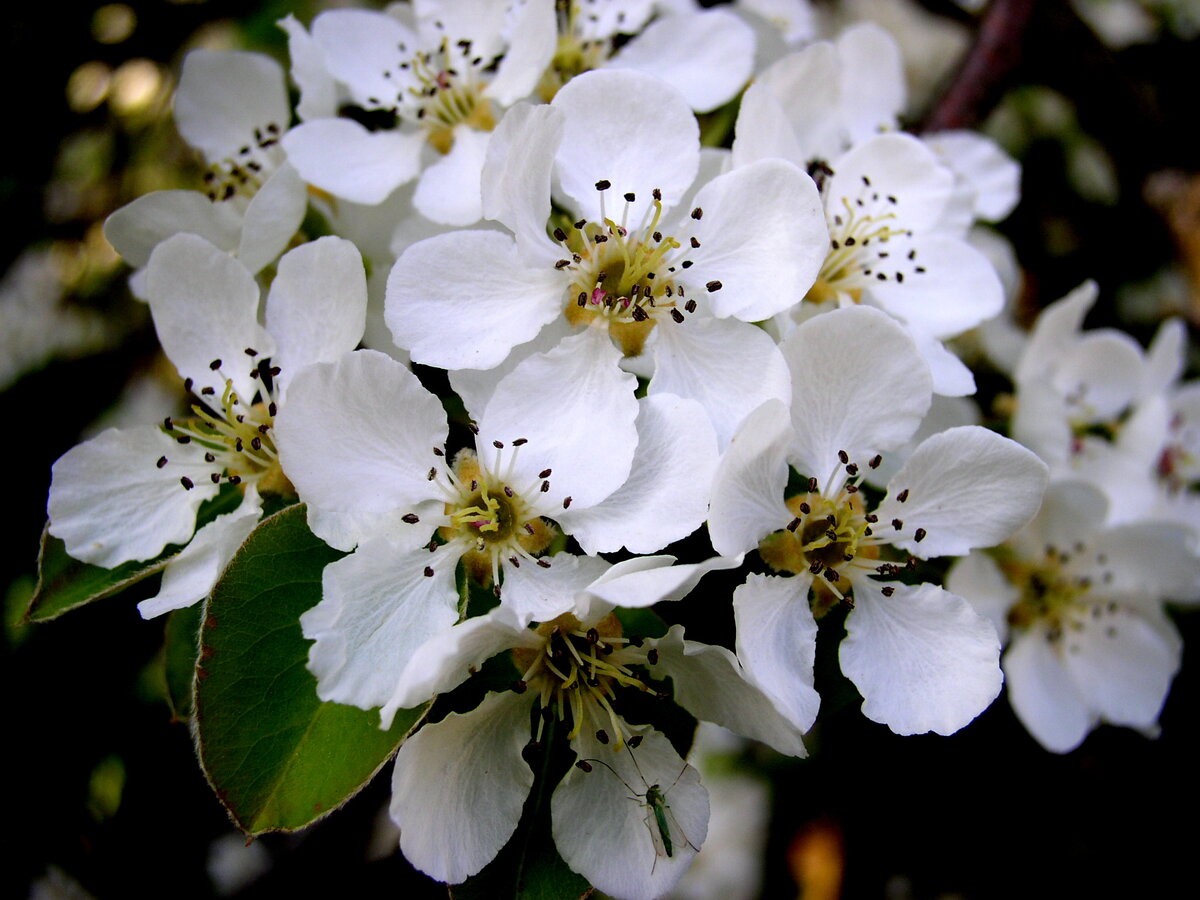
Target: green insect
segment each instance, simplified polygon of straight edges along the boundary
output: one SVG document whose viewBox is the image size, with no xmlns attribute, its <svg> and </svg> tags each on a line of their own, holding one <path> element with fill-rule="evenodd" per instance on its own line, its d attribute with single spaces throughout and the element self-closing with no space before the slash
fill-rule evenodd
<svg viewBox="0 0 1200 900">
<path fill-rule="evenodd" d="M 672 858 L 683 845 L 689 847 L 694 851 L 699 851 L 698 847 L 690 841 L 675 817 L 667 800 L 667 796 L 689 768 L 686 764 L 669 787 L 664 789 L 659 783 L 650 784 L 643 774 L 632 751 L 635 744 L 631 743 L 629 748 L 630 756 L 644 787 L 643 791 L 637 791 L 609 764 L 600 759 L 580 760 L 574 765 L 586 772 L 592 771 L 591 762 L 599 763 L 609 770 L 629 791 L 629 797 L 647 810 L 644 821 L 656 853 L 656 860 L 661 857 Z"/>
</svg>

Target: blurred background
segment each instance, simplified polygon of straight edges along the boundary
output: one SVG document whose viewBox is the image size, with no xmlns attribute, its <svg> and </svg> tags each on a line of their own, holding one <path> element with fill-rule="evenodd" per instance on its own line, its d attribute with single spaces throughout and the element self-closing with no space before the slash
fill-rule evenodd
<svg viewBox="0 0 1200 900">
<path fill-rule="evenodd" d="M 8 527 L 0 584 L 6 600 L 2 664 L 7 808 L 12 822 L 1 875 L 4 897 L 81 898 L 317 896 L 328 891 L 358 897 L 446 897 L 446 889 L 413 872 L 398 853 L 384 812 L 389 791 L 386 772 L 334 816 L 297 835 L 269 835 L 250 844 L 234 831 L 195 763 L 188 726 L 172 719 L 162 691 L 162 620 L 142 622 L 134 604 L 156 590 L 151 582 L 43 625 L 20 624 L 33 587 L 51 463 L 84 436 L 121 421 L 152 421 L 181 400 L 174 373 L 160 356 L 145 306 L 130 298 L 126 267 L 102 238 L 101 223 L 113 210 L 151 189 L 200 186 L 200 159 L 177 137 L 169 111 L 182 55 L 195 47 L 256 49 L 286 60 L 284 35 L 274 24 L 290 11 L 307 24 L 324 3 L 131 0 L 127 3 L 26 3 L 10 7 L 0 37 L 10 119 L 0 151 L 0 197 L 9 236 L 0 246 L 0 419 L 3 423 Z M 1049 755 L 1023 731 L 1004 698 L 954 737 L 899 737 L 860 716 L 857 697 L 832 683 L 805 761 L 783 759 L 720 735 L 704 736 L 714 808 L 726 811 L 679 896 L 691 898 L 929 898 L 1177 896 L 1190 879 L 1197 794 L 1198 617 L 1177 615 L 1185 657 L 1154 738 L 1102 726 L 1070 755 Z M 1099 281 L 1102 297 L 1087 325 L 1118 325 L 1145 343 L 1168 315 L 1200 324 L 1200 150 L 1195 123 L 1200 72 L 1200 2 L 1090 0 L 1001 3 L 1008 18 L 992 19 L 1003 39 L 964 93 L 956 75 L 976 44 L 984 4 L 902 0 L 817 3 L 839 22 L 872 17 L 893 32 L 910 63 L 910 128 L 929 123 L 982 128 L 1023 163 L 1022 203 L 1000 227 L 1022 270 L 1016 305 L 1022 322 L 1088 277 Z M 1002 407 L 1009 386 L 1001 374 L 983 370 L 979 400 L 986 414 Z M 726 608 L 731 586 L 713 577 L 690 615 Z"/>
</svg>

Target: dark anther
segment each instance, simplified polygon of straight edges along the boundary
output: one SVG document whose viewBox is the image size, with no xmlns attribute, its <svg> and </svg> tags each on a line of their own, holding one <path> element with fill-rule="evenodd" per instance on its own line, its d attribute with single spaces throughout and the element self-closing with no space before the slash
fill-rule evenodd
<svg viewBox="0 0 1200 900">
<path fill-rule="evenodd" d="M 272 417 L 276 416 L 278 410 L 276 402 L 271 402 L 268 406 L 268 414 Z"/>
<path fill-rule="evenodd" d="M 866 521 L 873 524 L 878 521 L 878 516 L 875 514 L 866 514 L 864 517 Z"/>
<path fill-rule="evenodd" d="M 156 467 L 160 469 L 164 467 L 168 462 L 167 456 L 161 456 L 156 463 Z"/>
<path fill-rule="evenodd" d="M 431 577 L 435 574 L 433 568 L 428 566 L 424 568 L 423 573 L 425 577 Z"/>
<path fill-rule="evenodd" d="M 538 566 L 546 569 L 551 568 L 551 563 L 547 560 L 543 558 L 539 558 L 537 561 Z"/>
<path fill-rule="evenodd" d="M 261 450 L 262 444 L 261 439 L 257 436 L 252 439 L 251 444 L 252 448 L 256 451 Z"/>
<path fill-rule="evenodd" d="M 682 269 L 689 269 L 693 264 L 693 260 L 684 260 L 681 264 Z M 673 271 L 673 267 L 671 270 Z"/>
<path fill-rule="evenodd" d="M 577 305 L 580 307 L 585 307 L 587 300 L 587 296 L 586 292 L 579 292 L 577 299 Z"/>
<path fill-rule="evenodd" d="M 527 689 L 527 683 L 523 680 L 516 680 L 512 686 L 512 690 L 516 693 L 520 694 L 525 692 Z"/>
<path fill-rule="evenodd" d="M 194 487 L 194 483 L 186 476 L 184 476 L 179 479 L 181 484 L 186 490 L 190 490 Z"/>
<path fill-rule="evenodd" d="M 213 360 L 209 365 L 210 369 L 214 371 L 218 370 L 221 367 L 222 363 L 221 359 L 218 358 Z"/>
<path fill-rule="evenodd" d="M 903 527 L 903 521 L 895 517 L 891 522 L 891 523 L 895 530 L 900 531 Z"/>
<path fill-rule="evenodd" d="M 706 289 L 710 292 L 715 292 L 721 290 L 723 286 L 721 281 L 717 280 L 713 280 L 706 283 Z"/>
<path fill-rule="evenodd" d="M 586 633 L 586 639 L 590 644 L 594 644 L 598 643 L 600 638 L 599 633 L 596 628 L 592 627 Z"/>
<path fill-rule="evenodd" d="M 590 773 L 593 768 L 591 764 L 586 760 L 581 759 L 576 762 L 575 766 L 586 773 Z"/>
<path fill-rule="evenodd" d="M 696 300 L 689 298 L 684 306 L 685 310 L 689 313 L 694 313 L 697 307 Z"/>
<path fill-rule="evenodd" d="M 416 514 L 412 513 L 408 513 L 401 517 L 402 521 L 408 524 L 416 524 L 419 522 L 419 518 Z"/>
<path fill-rule="evenodd" d="M 661 201 L 662 197 L 661 189 L 656 188 L 652 190 L 652 195 L 653 199 L 657 201 Z"/>
<path fill-rule="evenodd" d="M 830 581 L 838 581 L 840 577 L 839 573 L 835 569 L 831 568 L 826 568 L 824 572 L 824 576 Z"/>
<path fill-rule="evenodd" d="M 701 245 L 699 241 L 693 235 L 690 239 L 690 243 L 693 248 L 699 248 Z"/>
<path fill-rule="evenodd" d="M 645 321 L 649 318 L 649 314 L 639 306 L 634 306 L 631 311 L 631 315 L 634 321 L 641 322 Z"/>
<path fill-rule="evenodd" d="M 564 498 L 562 504 L 564 509 L 569 508 L 570 504 L 571 506 L 572 499 L 571 495 Z"/>
<path fill-rule="evenodd" d="M 787 524 L 786 529 L 791 532 L 795 532 L 802 522 L 802 519 L 798 518 L 794 518 Z"/>
<path fill-rule="evenodd" d="M 843 450 L 838 450 L 838 456 L 841 463 L 846 464 L 849 462 L 849 458 L 847 452 Z"/>
<path fill-rule="evenodd" d="M 552 469 L 546 468 L 539 473 L 538 477 L 542 479 L 548 478 L 552 473 Z"/>
<path fill-rule="evenodd" d="M 554 235 L 555 239 L 561 242 L 566 240 L 567 236 L 565 232 L 559 227 L 554 228 L 553 237 Z"/>
<path fill-rule="evenodd" d="M 164 428 L 168 431 L 173 430 L 173 423 L 171 417 L 167 416 L 164 420 Z"/>
<path fill-rule="evenodd" d="M 427 474 L 427 480 L 431 481 L 435 479 L 436 475 L 436 468 L 431 467 L 431 468 Z"/>
<path fill-rule="evenodd" d="M 703 212 L 700 207 L 695 207 L 691 213 L 691 217 L 696 220 L 700 220 L 702 218 Z"/>
<path fill-rule="evenodd" d="M 184 384 L 185 391 L 191 392 L 194 384 L 194 380 L 190 377 L 185 379 Z"/>
<path fill-rule="evenodd" d="M 606 731 L 601 729 L 596 732 L 596 738 L 603 744 L 609 744 L 609 737 Z"/>
<path fill-rule="evenodd" d="M 870 468 L 874 469 L 878 467 L 881 463 L 882 459 L 881 455 L 874 455 L 869 462 Z"/>
<path fill-rule="evenodd" d="M 632 192 L 626 192 L 623 196 L 626 201 L 631 203 L 636 201 L 636 195 Z"/>
<path fill-rule="evenodd" d="M 914 542 L 920 542 L 925 538 L 927 533 L 925 529 L 921 528 L 917 528 L 914 534 Z"/>
<path fill-rule="evenodd" d="M 853 476 L 858 473 L 858 468 L 857 464 L 850 463 L 846 465 L 846 471 L 849 475 Z"/>
<path fill-rule="evenodd" d="M 234 485 L 240 484 L 241 480 L 240 476 L 236 475 L 230 475 L 227 480 L 229 484 Z"/>
<path fill-rule="evenodd" d="M 181 444 L 187 444 L 191 442 L 191 437 L 186 435 L 181 435 L 176 438 L 177 442 Z"/>
<path fill-rule="evenodd" d="M 806 502 L 800 502 L 799 507 L 800 511 L 805 515 L 809 514 L 811 512 L 811 508 Z"/>
<path fill-rule="evenodd" d="M 897 496 L 898 502 L 903 503 L 908 499 L 909 494 L 909 490 L 906 488 L 900 492 Z"/>
<path fill-rule="evenodd" d="M 632 749 L 636 749 L 641 744 L 643 739 L 642 735 L 633 735 L 627 743 L 627 746 Z"/>
<path fill-rule="evenodd" d="M 210 480 L 215 484 L 219 484 L 220 480 L 220 474 L 215 472 L 210 474 Z"/>
<path fill-rule="evenodd" d="M 847 236 L 844 242 L 846 246 L 853 246 L 857 243 L 856 239 L 852 236 Z"/>
<path fill-rule="evenodd" d="M 543 481 L 539 490 L 544 493 L 549 491 L 549 481 Z"/>
<path fill-rule="evenodd" d="M 560 259 L 556 261 L 555 266 L 556 269 L 562 269 L 571 265 L 571 260 L 567 259 Z"/>
<path fill-rule="evenodd" d="M 819 574 L 824 565 L 819 561 L 813 561 L 809 567 L 809 571 L 813 574 Z"/>
<path fill-rule="evenodd" d="M 599 191 L 604 191 L 611 187 L 611 182 L 607 180 L 600 180 L 595 183 L 595 189 Z"/>
<path fill-rule="evenodd" d="M 647 653 L 647 660 L 650 665 L 657 665 L 659 661 L 659 653 L 657 648 L 652 648 Z"/>
<path fill-rule="evenodd" d="M 506 497 L 511 498 L 515 495 L 510 486 L 505 485 L 503 489 Z"/>
<path fill-rule="evenodd" d="M 685 319 L 682 313 L 676 308 L 672 308 L 670 312 L 671 318 L 677 323 L 683 323 Z"/>
<path fill-rule="evenodd" d="M 859 492 L 859 487 L 854 484 L 847 484 L 845 487 L 846 492 L 851 494 Z"/>
<path fill-rule="evenodd" d="M 243 439 L 239 437 L 235 439 L 235 451 L 241 453 L 244 448 Z"/>
<path fill-rule="evenodd" d="M 818 489 L 818 480 L 814 477 L 810 476 L 808 483 L 808 489 L 809 493 L 816 493 Z"/>
</svg>

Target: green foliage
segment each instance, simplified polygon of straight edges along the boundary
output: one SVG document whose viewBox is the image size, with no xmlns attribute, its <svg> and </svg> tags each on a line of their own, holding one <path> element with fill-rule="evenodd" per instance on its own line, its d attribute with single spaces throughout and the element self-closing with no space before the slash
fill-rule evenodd
<svg viewBox="0 0 1200 900">
<path fill-rule="evenodd" d="M 168 545 L 158 557 L 147 561 L 131 561 L 111 569 L 107 569 L 81 562 L 69 556 L 62 541 L 48 534 L 48 526 L 43 532 L 38 561 L 38 581 L 25 615 L 27 621 L 42 622 L 52 620 L 65 613 L 93 602 L 116 594 L 164 568 L 169 561 L 184 548 L 180 545 Z M 196 525 L 197 530 L 221 515 L 237 508 L 244 496 L 234 486 L 226 485 L 216 497 L 204 503 L 198 511 Z"/>
<path fill-rule="evenodd" d="M 309 646 L 302 634 L 298 617 L 320 600 L 323 567 L 344 555 L 326 545 L 308 531 L 305 506 L 297 504 L 263 520 L 236 555 L 206 604 L 201 629 L 195 696 L 196 741 L 201 764 L 214 790 L 239 828 L 249 833 L 299 829 L 342 805 L 375 774 L 425 712 L 425 707 L 399 711 L 390 730 L 380 730 L 378 712 L 318 700 L 315 679 L 305 667 Z"/>
<path fill-rule="evenodd" d="M 166 694 L 173 718 L 179 722 L 190 719 L 194 710 L 194 698 L 193 685 L 199 647 L 199 633 L 203 611 L 202 603 L 171 612 L 168 616 L 164 636 L 164 670 Z"/>
</svg>

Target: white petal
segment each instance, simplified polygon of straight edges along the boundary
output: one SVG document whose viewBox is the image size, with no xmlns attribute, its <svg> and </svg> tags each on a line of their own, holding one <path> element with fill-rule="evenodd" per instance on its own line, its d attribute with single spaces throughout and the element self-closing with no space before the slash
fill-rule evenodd
<svg viewBox="0 0 1200 900">
<path fill-rule="evenodd" d="M 715 178 L 697 193 L 694 203 L 703 210 L 703 218 L 691 229 L 701 246 L 692 256 L 695 266 L 686 273 L 697 286 L 719 282 L 720 288 L 708 296 L 714 312 L 719 318 L 732 315 L 749 322 L 765 319 L 799 302 L 812 285 L 826 255 L 829 240 L 821 200 L 813 180 L 796 166 L 782 160 L 761 160 Z"/>
<path fill-rule="evenodd" d="M 454 129 L 452 146 L 449 153 L 438 158 L 421 173 L 413 200 L 416 209 L 431 220 L 446 225 L 465 226 L 477 222 L 482 215 L 480 179 L 491 133 L 461 126 Z"/>
<path fill-rule="evenodd" d="M 979 426 L 959 426 L 931 437 L 921 444 L 888 485 L 888 494 L 875 512 L 883 523 L 900 519 L 904 526 L 896 531 L 891 543 L 922 558 L 964 555 L 972 549 L 997 545 L 1031 520 L 1039 508 L 1048 478 L 1048 468 L 1037 456 L 1015 442 Z M 918 527 L 928 532 L 920 543 L 911 537 Z M 908 491 L 904 503 L 898 499 L 900 493 Z"/>
<path fill-rule="evenodd" d="M 1072 418 L 1090 422 L 1102 422 L 1114 419 L 1121 415 L 1135 398 L 1143 370 L 1143 359 L 1140 346 L 1127 333 L 1101 328 L 1080 337 L 1071 345 L 1058 348 L 1058 358 L 1049 386 L 1067 399 Z"/>
<path fill-rule="evenodd" d="M 401 685 L 381 713 L 388 718 L 396 709 L 415 706 L 440 693 L 448 692 L 464 682 L 487 660 L 499 653 L 513 648 L 524 648 L 540 651 L 545 639 L 523 625 L 512 609 L 502 603 L 484 615 L 471 618 L 436 634 L 419 647 L 407 668 Z"/>
<path fill-rule="evenodd" d="M 307 188 L 294 167 L 285 162 L 269 178 L 253 197 L 246 209 L 238 252 L 239 261 L 253 274 L 275 260 L 285 249 L 302 223 L 307 207 Z"/>
<path fill-rule="evenodd" d="M 713 557 L 700 563 L 674 565 L 675 558 L 668 555 L 653 557 L 636 557 L 613 565 L 588 587 L 588 593 L 600 599 L 612 607 L 645 608 L 659 602 L 680 600 L 687 596 L 705 574 L 712 571 L 736 568 L 741 565 L 742 557 Z M 590 617 L 595 618 L 597 614 L 593 612 Z"/>
<path fill-rule="evenodd" d="M 400 847 L 411 863 L 437 880 L 457 884 L 480 870 L 493 859 L 515 831 L 534 778 L 520 751 L 530 739 L 528 707 L 531 699 L 510 692 L 489 695 L 477 709 L 465 714 L 452 713 L 440 722 L 422 728 L 402 745 L 396 759 L 390 815 L 401 831 Z"/>
<path fill-rule="evenodd" d="M 310 524 L 318 535 L 328 540 L 311 517 L 313 507 L 360 515 L 364 529 L 358 540 L 372 534 L 366 526 L 373 518 L 411 512 L 423 502 L 439 496 L 427 480 L 427 473 L 437 460 L 432 450 L 443 446 L 448 435 L 444 411 L 439 401 L 404 367 L 377 351 L 356 351 L 331 364 L 318 364 L 303 368 L 290 383 L 288 401 L 276 417 L 275 430 L 282 466 L 310 509 Z M 430 526 L 423 525 L 423 532 L 427 540 Z"/>
<path fill-rule="evenodd" d="M 164 569 L 160 590 L 158 595 L 138 603 L 138 609 L 143 618 L 151 618 L 170 611 L 190 606 L 208 596 L 234 555 L 258 523 L 261 512 L 261 502 L 254 488 L 250 486 L 243 501 L 236 510 L 219 516 L 196 532 L 191 541 Z"/>
<path fill-rule="evenodd" d="M 794 155 L 784 157 L 799 165 L 805 165 L 812 159 L 834 160 L 844 150 L 845 139 L 842 133 L 837 84 L 839 64 L 832 44 L 822 41 L 781 58 L 764 71 L 747 92 L 748 97 L 760 83 L 778 105 L 778 119 L 771 121 L 774 105 L 753 98 L 745 113 L 749 120 L 743 124 L 740 111 L 734 153 L 739 165 L 750 159 L 767 157 L 780 139 L 770 134 L 772 129 L 791 131 L 792 137 L 781 139 L 790 145 L 793 139 L 798 142 Z M 811 90 L 813 84 L 825 85 L 825 90 Z"/>
<path fill-rule="evenodd" d="M 938 235 L 920 235 L 911 242 L 917 254 L 916 261 L 926 271 L 912 274 L 902 283 L 894 280 L 878 281 L 869 288 L 869 293 L 879 305 L 917 330 L 941 338 L 954 336 L 998 314 L 1004 306 L 1003 289 L 995 269 L 987 258 L 964 240 Z"/>
<path fill-rule="evenodd" d="M 322 12 L 312 21 L 312 38 L 324 52 L 327 64 L 332 74 L 349 89 L 356 102 L 368 108 L 391 105 L 402 85 L 396 84 L 399 64 L 413 56 L 419 48 L 414 32 L 392 17 L 373 11 L 349 9 Z M 384 71 L 390 71 L 393 78 L 384 77 Z"/>
<path fill-rule="evenodd" d="M 1162 323 L 1146 353 L 1144 370 L 1139 391 L 1140 397 L 1147 397 L 1164 392 L 1182 376 L 1185 365 L 1188 339 L 1186 326 L 1180 319 L 1174 318 Z"/>
<path fill-rule="evenodd" d="M 506 444 L 523 437 L 529 442 L 516 460 L 514 480 L 523 475 L 526 483 L 537 483 L 537 473 L 544 468 L 552 469 L 546 499 L 556 505 L 569 495 L 582 509 L 599 503 L 627 480 L 638 438 L 635 424 L 639 407 L 634 395 L 637 379 L 619 369 L 620 351 L 601 333 L 591 329 L 563 340 L 554 350 L 527 358 L 499 382 L 485 411 L 478 418 L 482 447 L 498 439 Z"/>
<path fill-rule="evenodd" d="M 563 552 L 542 559 L 550 564 L 548 569 L 527 561 L 518 566 L 505 564 L 501 598 L 503 605 L 513 610 L 522 624 L 551 621 L 558 616 L 576 610 L 579 605 L 579 595 L 609 568 L 609 563 L 597 557 L 581 556 Z"/>
<path fill-rule="evenodd" d="M 661 79 L 680 92 L 695 112 L 708 112 L 734 98 L 750 77 L 754 60 L 755 39 L 752 29 L 736 16 L 726 10 L 712 10 L 693 14 L 669 15 L 655 21 L 621 49 L 609 62 L 611 67 L 637 70 Z"/>
<path fill-rule="evenodd" d="M 325 567 L 322 578 L 322 598 L 319 604 L 300 616 L 304 636 L 312 641 L 307 666 L 317 679 L 317 692 L 320 699 L 371 709 L 389 703 L 396 694 L 406 668 L 418 648 L 435 635 L 452 627 L 458 618 L 455 570 L 460 549 L 448 544 L 431 553 L 423 549 L 402 553 L 385 539 L 377 538 L 362 542 L 354 553 Z M 395 706 L 382 716 L 382 727 L 389 727 Z"/>
<path fill-rule="evenodd" d="M 679 324 L 663 321 L 656 329 L 658 336 L 653 346 L 655 369 L 649 388 L 649 395 L 670 394 L 698 401 L 715 430 L 720 447 L 727 447 L 735 431 L 748 414 L 768 400 L 775 398 L 787 404 L 791 395 L 791 378 L 784 358 L 770 335 L 758 327 L 736 319 L 717 319 L 694 316 Z"/>
<path fill-rule="evenodd" d="M 788 118 L 784 105 L 761 76 L 747 88 L 740 102 L 732 153 L 733 167 L 737 168 L 763 159 L 778 158 L 799 165 L 806 164 L 806 158 L 795 130 L 780 124 Z M 824 92 L 810 91 L 811 95 L 825 96 Z"/>
<path fill-rule="evenodd" d="M 954 177 L 948 170 L 938 164 L 931 151 L 917 139 L 906 134 L 893 133 L 875 136 L 844 154 L 833 163 L 834 173 L 825 186 L 826 206 L 831 215 L 845 212 L 844 202 L 856 207 L 858 199 L 868 200 L 878 194 L 880 198 L 890 195 L 896 197 L 896 203 L 887 205 L 886 210 L 896 218 L 888 224 L 897 229 L 908 229 L 920 233 L 929 231 L 939 224 L 953 190 Z"/>
<path fill-rule="evenodd" d="M 596 888 L 623 900 L 654 900 L 668 892 L 688 866 L 706 836 L 709 813 L 708 796 L 695 769 L 683 762 L 664 736 L 645 727 L 642 742 L 634 751 L 613 752 L 611 745 L 602 745 L 590 734 L 580 734 L 575 748 L 581 759 L 593 759 L 590 773 L 573 766 L 554 791 L 551 802 L 552 828 L 556 847 L 567 865 L 585 877 Z M 660 855 L 655 851 L 659 826 L 645 798 L 652 786 L 658 786 L 667 807 L 672 855 Z"/>
<path fill-rule="evenodd" d="M 211 163 L 236 155 L 242 146 L 254 143 L 256 127 L 265 134 L 267 125 L 274 124 L 281 134 L 290 123 L 290 113 L 282 70 L 278 63 L 263 54 L 235 51 L 216 51 L 200 49 L 192 51 L 185 59 L 174 101 L 174 114 L 180 133 L 190 145 L 200 150 Z"/>
<path fill-rule="evenodd" d="M 563 191 L 574 200 L 574 208 L 591 221 L 601 221 L 600 193 L 594 185 L 605 179 L 613 185 L 605 193 L 606 213 L 619 221 L 625 193 L 632 192 L 638 197 L 629 207 L 628 221 L 638 223 L 651 203 L 652 189 L 661 189 L 664 207 L 674 206 L 691 183 L 699 166 L 699 132 L 695 116 L 682 96 L 659 80 L 633 71 L 610 69 L 583 73 L 566 84 L 555 97 L 552 105 L 565 113 L 564 136 L 557 153 L 558 171 Z"/>
<path fill-rule="evenodd" d="M 388 277 L 385 316 L 398 345 L 410 351 L 415 361 L 450 369 L 459 368 L 490 369 L 501 363 L 513 347 L 535 338 L 542 327 L 562 314 L 566 281 L 551 265 L 531 269 L 523 263 L 511 237 L 492 231 L 458 231 L 436 236 L 409 247 L 399 258 Z"/>
<path fill-rule="evenodd" d="M 807 731 L 815 721 L 821 701 L 814 688 L 814 673 L 817 627 L 807 596 L 813 579 L 806 573 L 793 577 L 767 576 L 751 573 L 744 584 L 734 591 L 734 610 L 737 633 L 736 647 L 738 658 L 756 685 L 770 698 L 776 709 L 799 731 Z"/>
<path fill-rule="evenodd" d="M 867 576 L 852 577 L 855 605 L 846 620 L 847 636 L 840 645 L 841 668 L 864 696 L 862 711 L 867 718 L 886 725 L 896 734 L 916 734 L 931 731 L 948 736 L 966 725 L 988 706 L 1000 692 L 1002 676 L 999 664 L 1000 645 L 994 628 L 963 599 L 931 584 L 908 585 L 894 584 L 891 598 L 880 593 L 883 585 Z"/>
<path fill-rule="evenodd" d="M 552 62 L 558 39 L 553 0 L 529 0 L 518 7 L 510 29 L 511 41 L 497 68 L 496 75 L 486 87 L 485 94 L 507 108 L 527 96 L 534 90 L 541 75 Z"/>
<path fill-rule="evenodd" d="M 1098 287 L 1095 282 L 1086 281 L 1063 298 L 1047 306 L 1039 315 L 1025 352 L 1017 367 L 1015 379 L 1018 384 L 1028 383 L 1047 376 L 1054 371 L 1060 360 L 1063 348 L 1071 345 L 1077 338 L 1084 318 L 1098 297 Z"/>
<path fill-rule="evenodd" d="M 370 132 L 358 123 L 348 119 L 319 119 L 301 124 L 284 136 L 283 145 L 291 162 L 304 180 L 338 197 L 355 202 L 372 205 L 382 202 L 394 189 L 417 175 L 423 140 L 420 135 L 390 131 Z"/>
<path fill-rule="evenodd" d="M 300 97 L 296 107 L 296 112 L 301 121 L 320 118 L 331 118 L 336 116 L 338 99 L 336 82 L 329 71 L 324 52 L 298 20 L 290 13 L 276 23 L 288 35 L 288 55 L 291 61 L 291 78 L 299 90 Z"/>
<path fill-rule="evenodd" d="M 183 378 L 193 378 L 197 389 L 211 385 L 219 398 L 229 377 L 238 395 L 247 403 L 256 392 L 256 382 L 249 377 L 254 365 L 245 351 L 252 347 L 261 358 L 273 355 L 275 343 L 257 321 L 259 290 L 252 276 L 240 262 L 196 235 L 179 234 L 161 243 L 152 254 L 147 269 L 148 301 L 162 347 Z M 210 367 L 215 360 L 222 360 L 219 372 Z"/>
<path fill-rule="evenodd" d="M 615 552 L 623 546 L 632 553 L 651 553 L 699 529 L 707 517 L 709 488 L 718 460 L 716 437 L 699 404 L 670 395 L 657 394 L 639 401 L 637 445 L 629 479 L 602 503 L 586 508 L 568 508 L 555 518 L 574 537 L 586 553 Z"/>
<path fill-rule="evenodd" d="M 658 650 L 658 663 L 651 668 L 655 678 L 672 678 L 674 700 L 698 719 L 720 725 L 746 737 L 761 741 L 787 755 L 802 757 L 807 755 L 799 729 L 780 713 L 775 704 L 747 678 L 737 657 L 726 648 L 684 640 L 682 626 L 674 625 L 663 639 L 646 642 Z M 815 623 L 813 635 L 815 647 Z"/>
<path fill-rule="evenodd" d="M 1163 634 L 1137 612 L 1118 606 L 1115 610 L 1097 605 L 1090 614 L 1083 613 L 1064 630 L 1062 661 L 1087 704 L 1104 719 L 1114 724 L 1142 728 L 1153 727 L 1168 693 L 1172 679 L 1179 668 L 1182 644 L 1171 625 L 1169 634 Z"/>
<path fill-rule="evenodd" d="M 483 215 L 505 225 L 514 234 L 523 259 L 528 263 L 538 262 L 552 265 L 559 254 L 546 235 L 546 226 L 551 210 L 551 180 L 555 154 L 562 138 L 563 114 L 549 105 L 519 104 L 507 112 L 492 135 L 481 177 Z"/>
<path fill-rule="evenodd" d="M 924 139 L 944 163 L 969 185 L 973 198 L 973 213 L 984 221 L 997 222 L 1007 217 L 1019 200 L 1021 172 L 1020 165 L 990 139 L 979 133 L 962 130 L 925 135 Z"/>
<path fill-rule="evenodd" d="M 1046 749 L 1059 753 L 1066 753 L 1078 746 L 1098 721 L 1098 716 L 1089 709 L 1079 690 L 1065 669 L 1054 645 L 1047 641 L 1045 630 L 1039 627 L 1014 639 L 1003 660 L 1010 704 L 1023 725 Z"/>
<path fill-rule="evenodd" d="M 909 335 L 886 315 L 868 307 L 853 307 L 819 315 L 798 327 L 781 345 L 793 377 L 792 418 L 796 428 L 792 455 L 804 474 L 824 480 L 839 463 L 838 451 L 844 451 L 861 464 L 871 457 L 904 444 L 919 425 L 929 408 L 932 386 L 928 370 Z"/>
<path fill-rule="evenodd" d="M 451 389 L 460 397 L 466 410 L 470 412 L 480 411 L 486 408 L 498 382 L 528 357 L 550 351 L 574 331 L 564 317 L 556 315 L 555 319 L 542 328 L 535 338 L 513 348 L 500 364 L 490 369 L 453 369 L 448 372 Z"/>
<path fill-rule="evenodd" d="M 948 591 L 965 599 L 978 612 L 991 622 L 1002 642 L 1006 641 L 1009 628 L 1007 620 L 1007 613 L 1020 598 L 1022 592 L 1006 578 L 995 561 L 983 552 L 976 551 L 955 561 L 946 574 L 945 586 Z"/>
<path fill-rule="evenodd" d="M 896 118 L 906 103 L 906 82 L 900 50 L 896 42 L 886 30 L 869 21 L 850 27 L 838 37 L 836 45 L 839 62 L 840 86 L 840 109 L 851 143 L 863 141 L 879 131 L 895 127 Z"/>
<path fill-rule="evenodd" d="M 973 395 L 977 391 L 973 373 L 962 361 L 937 338 L 915 331 L 910 331 L 912 336 L 922 357 L 929 367 L 934 391 L 937 396 L 955 398 Z"/>
<path fill-rule="evenodd" d="M 200 453 L 187 451 L 156 427 L 141 427 L 123 431 L 109 430 L 67 452 L 53 465 L 48 507 L 51 534 L 64 541 L 68 553 L 75 558 L 107 569 L 131 560 L 148 560 L 158 555 L 167 544 L 185 544 L 194 532 L 196 512 L 202 502 L 216 495 L 218 488 L 207 478 L 212 467 L 202 461 Z M 188 476 L 195 487 L 186 491 L 179 481 Z M 158 468 L 156 460 L 165 456 L 172 464 Z"/>
<path fill-rule="evenodd" d="M 273 362 L 281 368 L 282 380 L 287 384 L 295 372 L 309 363 L 331 362 L 355 348 L 362 337 L 367 305 L 367 285 L 362 259 L 354 244 L 339 237 L 328 236 L 300 245 L 281 259 L 266 302 L 266 327 L 276 340 L 278 350 Z"/>
<path fill-rule="evenodd" d="M 234 251 L 240 240 L 241 218 L 233 206 L 226 203 L 215 203 L 199 192 L 187 190 L 163 190 L 144 194 L 111 214 L 104 223 L 104 236 L 129 265 L 139 269 L 147 264 L 151 253 L 160 242 L 176 234 L 187 232 L 199 235 L 223 250 Z"/>
<path fill-rule="evenodd" d="M 768 401 L 748 416 L 734 436 L 714 475 L 708 527 L 713 547 L 723 555 L 732 556 L 752 550 L 764 536 L 785 526 L 793 517 L 783 500 L 788 477 L 787 450 L 793 436 L 785 407 L 778 401 Z"/>
</svg>

